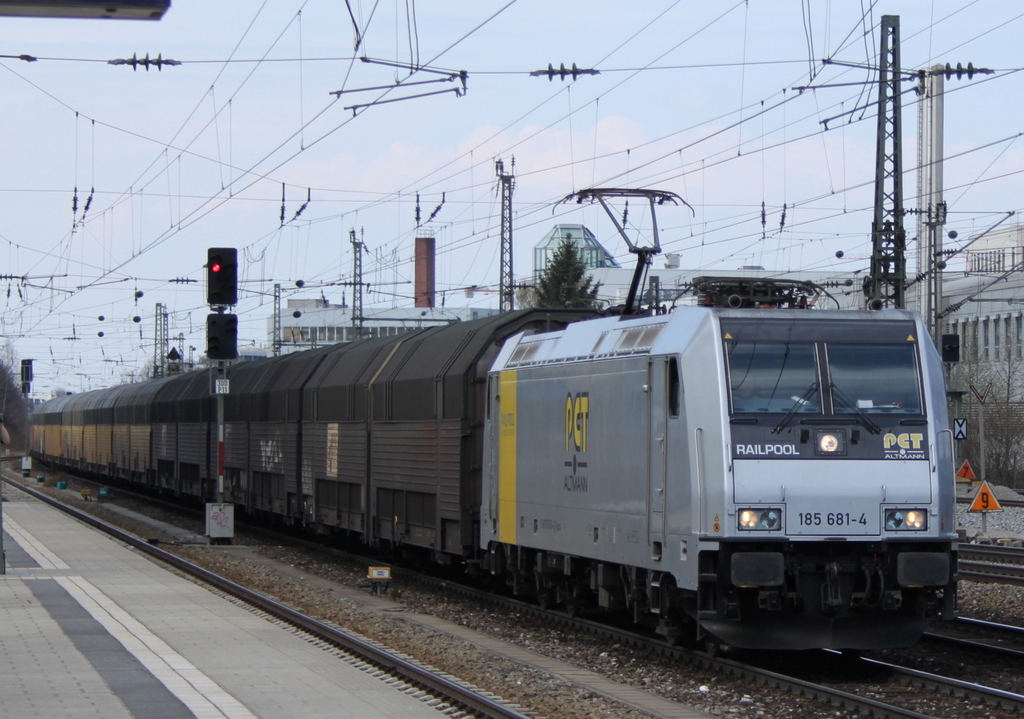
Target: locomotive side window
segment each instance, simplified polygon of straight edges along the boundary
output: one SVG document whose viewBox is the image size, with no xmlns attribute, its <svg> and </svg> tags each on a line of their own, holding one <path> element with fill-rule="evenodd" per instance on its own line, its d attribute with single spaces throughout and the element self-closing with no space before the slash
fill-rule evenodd
<svg viewBox="0 0 1024 719">
<path fill-rule="evenodd" d="M 681 385 L 677 357 L 671 357 L 668 368 L 669 376 L 668 380 L 669 410 L 670 417 L 675 418 L 679 417 Z"/>
<path fill-rule="evenodd" d="M 922 414 L 922 406 L 915 348 L 912 344 L 851 344 L 828 343 L 827 352 L 835 414 L 856 414 L 860 412 L 871 414 Z"/>
<path fill-rule="evenodd" d="M 821 413 L 818 389 L 815 347 L 812 343 L 779 342 L 727 341 L 725 345 L 728 364 L 733 411 L 737 413 L 783 413 L 793 411 L 803 413 Z"/>
</svg>

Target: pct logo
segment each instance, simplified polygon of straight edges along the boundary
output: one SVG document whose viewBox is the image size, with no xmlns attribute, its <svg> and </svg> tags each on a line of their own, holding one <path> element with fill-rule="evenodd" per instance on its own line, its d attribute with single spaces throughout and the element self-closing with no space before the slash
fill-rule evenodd
<svg viewBox="0 0 1024 719">
<path fill-rule="evenodd" d="M 588 492 L 588 479 L 587 474 L 588 462 L 579 460 L 578 454 L 586 454 L 588 447 L 589 392 L 579 392 L 574 395 L 568 394 L 566 399 L 565 410 L 564 443 L 565 452 L 572 452 L 572 459 L 564 462 L 566 469 L 563 486 L 565 491 L 576 492 Z"/>
<path fill-rule="evenodd" d="M 923 433 L 902 433 L 898 435 L 888 432 L 883 438 L 883 448 L 886 459 L 923 459 L 925 454 L 922 444 L 924 437 Z"/>
<path fill-rule="evenodd" d="M 565 407 L 565 451 L 586 452 L 588 443 L 589 397 L 589 392 L 581 392 L 574 395 L 568 394 Z"/>
</svg>

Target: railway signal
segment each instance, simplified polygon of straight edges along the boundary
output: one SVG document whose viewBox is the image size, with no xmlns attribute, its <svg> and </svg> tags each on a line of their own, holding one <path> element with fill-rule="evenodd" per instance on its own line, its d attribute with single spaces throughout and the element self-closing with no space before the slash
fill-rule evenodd
<svg viewBox="0 0 1024 719">
<path fill-rule="evenodd" d="M 22 394 L 27 397 L 31 390 L 31 383 L 34 379 L 33 374 L 33 359 L 21 359 L 20 373 Z"/>
<path fill-rule="evenodd" d="M 960 336 L 957 334 L 942 334 L 940 349 L 943 362 L 952 363 L 960 362 Z"/>
<path fill-rule="evenodd" d="M 228 383 L 225 361 L 237 359 L 238 316 L 224 311 L 237 303 L 237 279 L 238 275 L 237 252 L 236 248 L 209 248 L 207 265 L 207 301 L 215 312 L 207 316 L 207 359 L 216 361 L 212 378 L 211 392 L 215 389 L 217 421 L 217 476 L 216 503 L 207 503 L 207 522 L 206 533 L 213 543 L 232 540 L 234 526 L 233 505 L 224 502 L 224 441 L 225 435 L 224 412 L 224 396 L 228 391 Z"/>
<path fill-rule="evenodd" d="M 207 302 L 211 305 L 233 305 L 237 303 L 237 250 L 233 248 L 208 248 L 207 277 Z"/>
<path fill-rule="evenodd" d="M 968 430 L 967 419 L 963 418 L 956 418 L 954 421 L 954 439 L 957 440 L 962 441 L 967 439 Z"/>
<path fill-rule="evenodd" d="M 207 315 L 207 357 L 212 360 L 229 360 L 237 358 L 238 319 L 236 315 L 215 313 Z"/>
</svg>

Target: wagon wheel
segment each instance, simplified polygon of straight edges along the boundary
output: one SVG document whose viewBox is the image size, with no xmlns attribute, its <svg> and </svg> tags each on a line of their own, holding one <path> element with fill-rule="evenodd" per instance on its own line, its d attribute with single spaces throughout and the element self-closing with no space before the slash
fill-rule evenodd
<svg viewBox="0 0 1024 719">
<path fill-rule="evenodd" d="M 707 654 L 713 658 L 724 656 L 732 651 L 732 647 L 731 647 L 712 635 L 708 635 L 704 640 L 704 647 Z"/>
<path fill-rule="evenodd" d="M 543 609 L 547 610 L 555 606 L 557 601 L 557 596 L 556 589 L 548 578 L 538 573 L 535 577 L 537 600 L 538 605 Z"/>
</svg>

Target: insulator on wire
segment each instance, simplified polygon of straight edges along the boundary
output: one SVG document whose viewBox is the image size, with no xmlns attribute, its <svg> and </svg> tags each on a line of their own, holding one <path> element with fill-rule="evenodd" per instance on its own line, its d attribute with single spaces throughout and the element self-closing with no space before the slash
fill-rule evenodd
<svg viewBox="0 0 1024 719">
<path fill-rule="evenodd" d="M 950 63 L 946 63 L 944 75 L 946 79 L 950 79 L 955 73 L 957 80 L 961 79 L 965 73 L 968 79 L 973 79 L 974 74 L 993 74 L 994 70 L 983 68 L 975 68 L 970 61 L 965 69 L 959 61 L 954 69 Z"/>
</svg>

